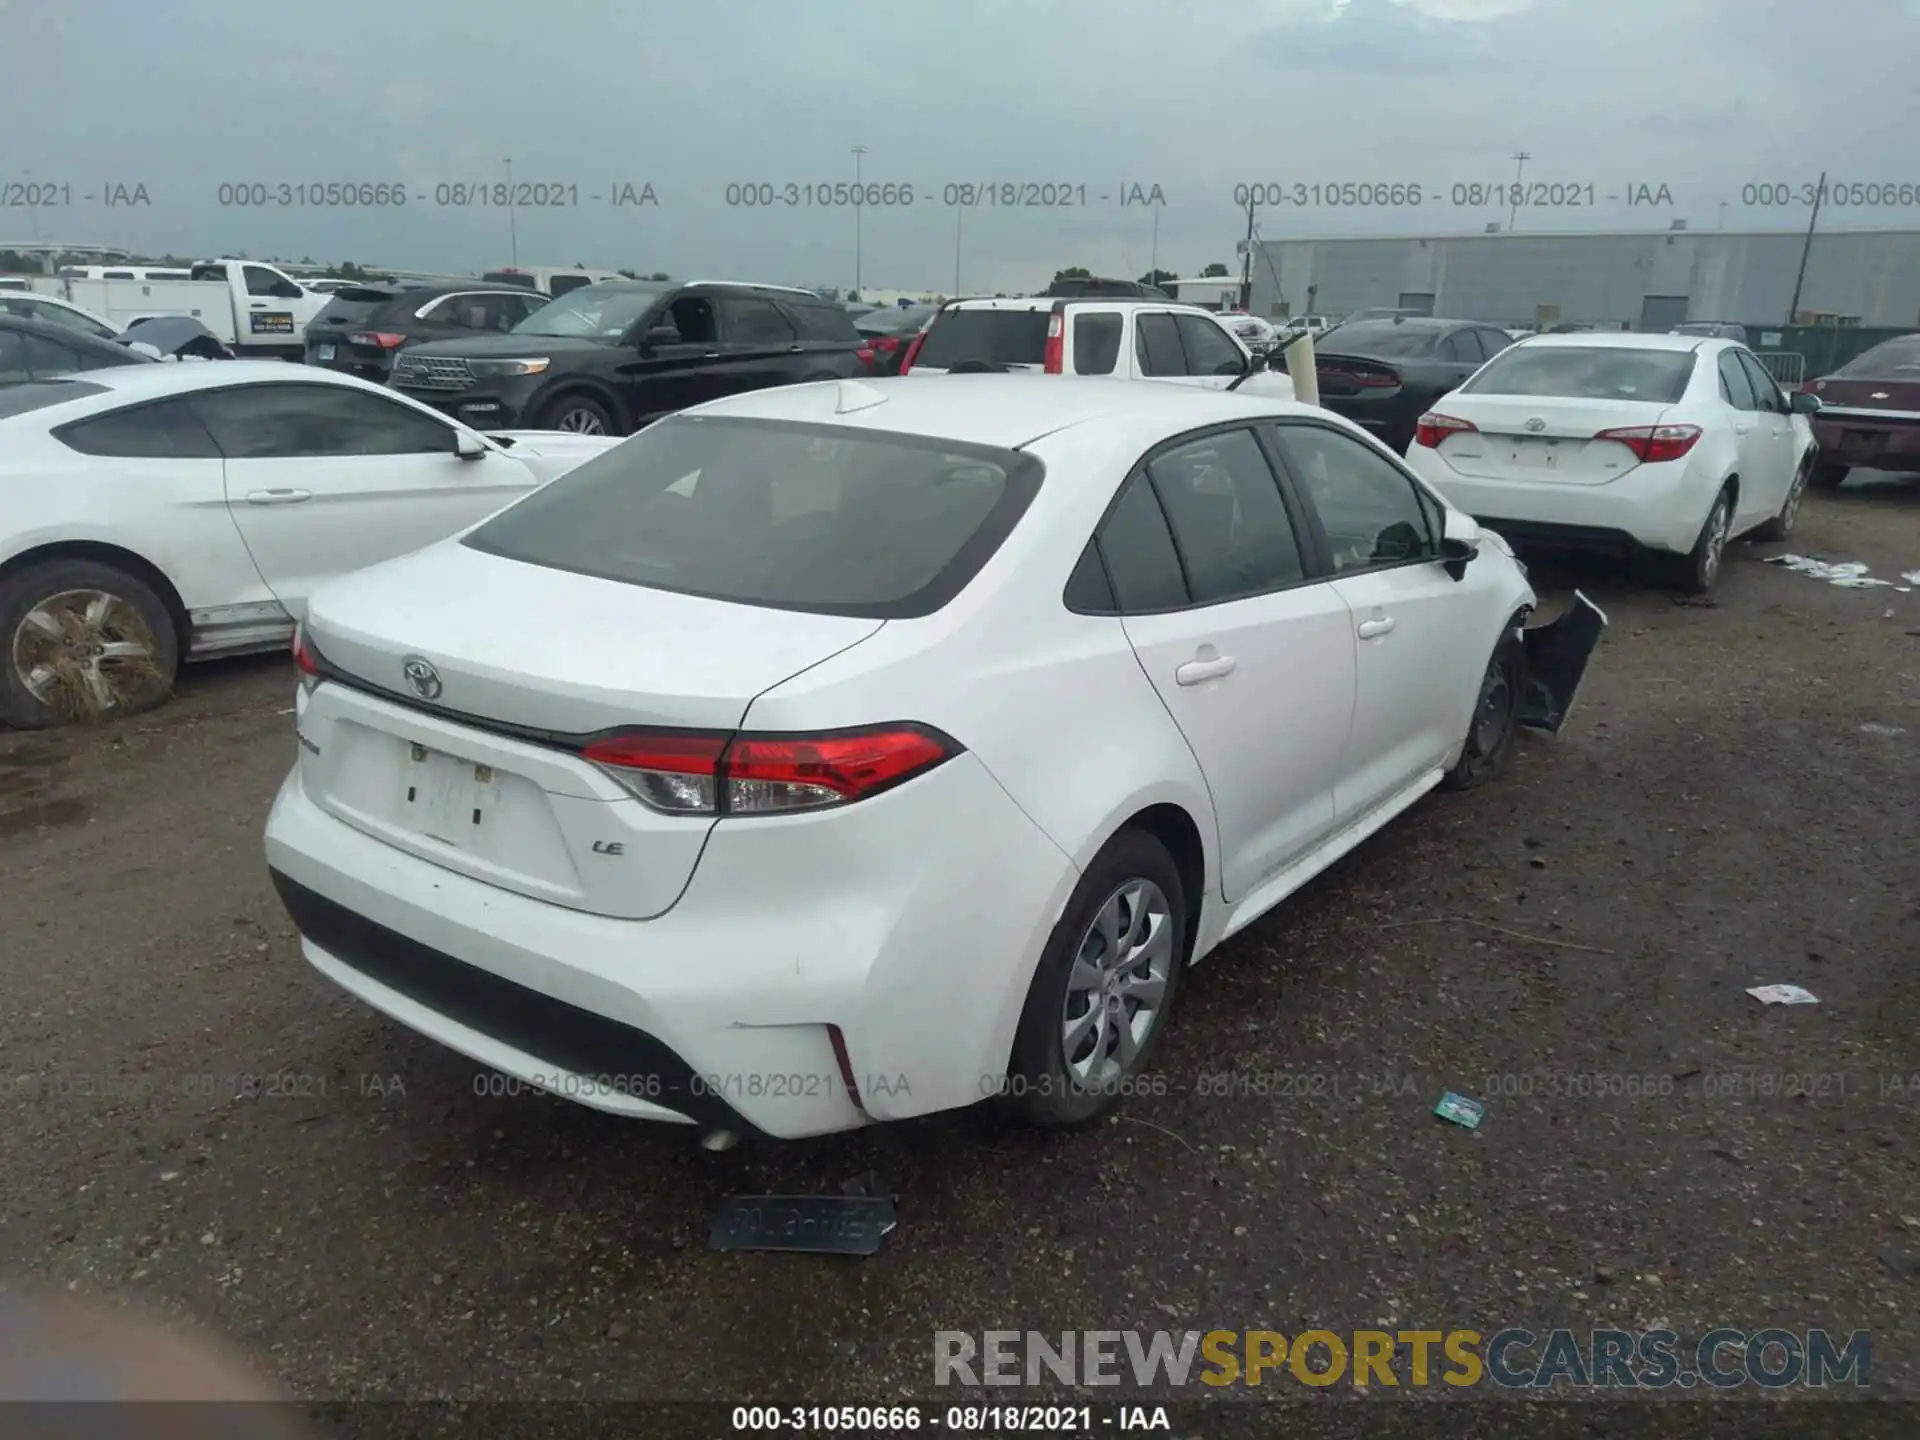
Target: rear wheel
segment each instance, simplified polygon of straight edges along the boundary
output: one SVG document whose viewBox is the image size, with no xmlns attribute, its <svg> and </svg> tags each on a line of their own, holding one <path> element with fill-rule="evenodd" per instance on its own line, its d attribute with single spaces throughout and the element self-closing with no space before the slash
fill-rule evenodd
<svg viewBox="0 0 1920 1440">
<path fill-rule="evenodd" d="M 1685 555 L 1666 557 L 1666 567 L 1672 585 L 1687 594 L 1704 594 L 1713 588 L 1720 575 L 1733 517 L 1734 493 L 1730 483 L 1722 489 L 1709 512 L 1692 550 Z"/>
<path fill-rule="evenodd" d="M 1442 780 L 1442 788 L 1455 791 L 1474 788 L 1497 774 L 1504 766 L 1515 742 L 1525 687 L 1525 651 L 1522 641 L 1509 631 L 1496 647 L 1483 677 L 1466 741 L 1459 760 Z"/>
<path fill-rule="evenodd" d="M 179 636 L 165 604 L 147 583 L 110 565 L 84 560 L 56 560 L 26 568 L 0 583 L 0 644 L 4 644 L 4 667 L 0 669 L 0 721 L 16 728 L 40 728 L 119 717 L 151 708 L 170 694 L 179 663 Z"/>
<path fill-rule="evenodd" d="M 1087 868 L 1050 937 L 1030 987 L 1016 1037 L 1007 1091 L 1014 1107 L 1032 1123 L 1055 1126 L 1077 1124 L 1095 1118 L 1136 1087 L 1144 1063 L 1158 1039 L 1187 954 L 1186 899 L 1179 870 L 1163 845 L 1145 832 L 1128 829 L 1115 836 Z"/>
<path fill-rule="evenodd" d="M 540 428 L 590 435 L 616 435 L 620 433 L 613 417 L 603 404 L 585 395 L 563 395 L 548 405 L 543 412 Z"/>
<path fill-rule="evenodd" d="M 1810 454 L 1797 469 L 1779 513 L 1756 530 L 1753 538 L 1763 541 L 1779 541 L 1787 539 L 1794 530 L 1814 463 Z"/>
<path fill-rule="evenodd" d="M 1814 464 L 1810 477 L 1810 483 L 1814 488 L 1827 490 L 1836 489 L 1844 482 L 1852 467 L 1846 463 L 1829 460 L 1820 460 Z"/>
</svg>

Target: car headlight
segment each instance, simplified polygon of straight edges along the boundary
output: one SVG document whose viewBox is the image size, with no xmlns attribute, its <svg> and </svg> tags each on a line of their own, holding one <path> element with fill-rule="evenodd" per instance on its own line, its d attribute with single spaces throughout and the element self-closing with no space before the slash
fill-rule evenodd
<svg viewBox="0 0 1920 1440">
<path fill-rule="evenodd" d="M 498 359 L 469 359 L 467 363 L 470 370 L 477 377 L 519 376 L 541 374 L 550 367 L 551 361 L 549 357 Z"/>
</svg>

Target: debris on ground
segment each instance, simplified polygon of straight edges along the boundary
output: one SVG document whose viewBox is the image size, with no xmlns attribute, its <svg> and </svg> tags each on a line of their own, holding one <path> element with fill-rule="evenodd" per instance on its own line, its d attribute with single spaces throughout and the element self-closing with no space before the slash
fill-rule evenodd
<svg viewBox="0 0 1920 1440">
<path fill-rule="evenodd" d="M 1860 729 L 1864 733 L 1888 737 L 1895 737 L 1905 734 L 1905 730 L 1901 727 L 1869 722 L 1861 725 Z"/>
<path fill-rule="evenodd" d="M 1799 986 L 1790 984 L 1774 984 L 1748 988 L 1747 993 L 1764 1004 L 1802 1005 L 1818 1003 L 1817 998 L 1810 992 Z"/>
<path fill-rule="evenodd" d="M 885 1236 L 898 1224 L 891 1197 L 806 1195 L 802 1196 L 731 1196 L 722 1201 L 710 1239 L 711 1248 L 722 1251 L 753 1250 L 870 1256 L 879 1253 Z"/>
<path fill-rule="evenodd" d="M 1434 1114 L 1445 1120 L 1471 1130 L 1478 1128 L 1484 1115 L 1485 1106 L 1480 1102 L 1453 1092 L 1444 1092 L 1435 1108 Z"/>
<path fill-rule="evenodd" d="M 1900 580 L 1910 586 L 1920 587 L 1920 569 L 1900 573 Z"/>
<path fill-rule="evenodd" d="M 1889 1243 L 1881 1246 L 1878 1252 L 1878 1258 L 1884 1266 L 1895 1274 L 1904 1278 L 1913 1278 L 1920 1275 L 1920 1261 Z"/>
<path fill-rule="evenodd" d="M 1794 554 L 1785 554 L 1768 558 L 1764 563 L 1783 565 L 1789 569 L 1843 588 L 1889 587 L 1908 594 L 1912 587 L 1920 584 L 1920 572 L 1906 572 L 1901 577 L 1906 585 L 1897 587 L 1893 582 L 1870 576 L 1868 563 L 1859 561 L 1831 562 Z"/>
</svg>

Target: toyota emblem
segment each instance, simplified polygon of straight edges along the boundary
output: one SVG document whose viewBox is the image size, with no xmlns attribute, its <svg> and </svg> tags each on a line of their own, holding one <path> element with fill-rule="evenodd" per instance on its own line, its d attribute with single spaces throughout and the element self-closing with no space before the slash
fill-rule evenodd
<svg viewBox="0 0 1920 1440">
<path fill-rule="evenodd" d="M 1544 419 L 1539 417 L 1528 418 L 1524 425 L 1527 431 L 1536 433 L 1542 431 L 1547 427 Z"/>
<path fill-rule="evenodd" d="M 441 695 L 443 688 L 442 681 L 435 668 L 426 658 L 418 655 L 410 655 L 404 658 L 402 665 L 403 675 L 411 689 L 424 700 L 435 700 Z"/>
</svg>

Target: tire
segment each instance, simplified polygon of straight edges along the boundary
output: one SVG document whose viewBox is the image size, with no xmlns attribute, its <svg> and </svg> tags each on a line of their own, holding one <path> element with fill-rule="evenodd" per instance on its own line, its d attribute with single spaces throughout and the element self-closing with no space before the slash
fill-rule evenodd
<svg viewBox="0 0 1920 1440">
<path fill-rule="evenodd" d="M 1752 538 L 1759 541 L 1784 541 L 1793 533 L 1814 465 L 1813 457 L 1809 455 L 1802 462 L 1796 472 L 1778 515 L 1766 522 L 1754 532 Z"/>
<path fill-rule="evenodd" d="M 1127 829 L 1114 836 L 1084 872 L 1046 946 L 1034 976 L 1017 1030 L 1006 1093 L 1014 1109 L 1036 1126 L 1065 1126 L 1085 1123 L 1108 1111 L 1133 1085 L 1160 1036 L 1188 953 L 1186 897 L 1179 871 L 1163 844 L 1141 830 Z M 1066 1043 L 1069 1015 L 1078 1020 L 1095 1012 L 1104 996 L 1128 1016 L 1128 1033 L 1138 1036 L 1131 1057 L 1117 1055 L 1119 1030 L 1097 1020 L 1071 1051 Z M 1145 921 L 1150 938 L 1137 961 L 1114 971 L 1101 962 L 1114 953 L 1099 923 L 1105 914 L 1122 937 L 1137 932 L 1136 915 Z M 1158 1003 L 1140 1029 L 1133 1029 L 1146 1005 L 1125 1008 L 1140 997 L 1115 987 L 1116 977 L 1145 974 L 1158 984 Z M 1090 969 L 1100 978 L 1090 993 L 1079 987 L 1076 972 Z M 1096 1068 L 1102 1059 L 1114 1062 L 1113 1070 Z"/>
<path fill-rule="evenodd" d="M 1814 489 L 1831 490 L 1839 488 L 1848 476 L 1852 467 L 1845 463 L 1827 460 L 1815 461 L 1810 477 L 1810 484 Z"/>
<path fill-rule="evenodd" d="M 1522 641 L 1509 630 L 1495 648 L 1482 678 L 1461 757 L 1442 779 L 1441 788 L 1455 792 L 1474 788 L 1495 777 L 1505 766 L 1517 736 L 1526 683 L 1525 647 Z"/>
<path fill-rule="evenodd" d="M 1704 522 L 1693 549 L 1685 555 L 1665 557 L 1664 565 L 1671 585 L 1683 593 L 1701 595 L 1711 590 L 1719 578 L 1730 536 L 1734 502 L 1733 489 L 1730 482 L 1719 493 Z"/>
<path fill-rule="evenodd" d="M 180 635 L 166 605 L 148 584 L 123 570 L 95 561 L 63 559 L 30 566 L 0 582 L 0 723 L 25 730 L 122 717 L 152 708 L 170 695 L 178 670 Z"/>
<path fill-rule="evenodd" d="M 558 396 L 542 408 L 539 429 L 564 430 L 575 433 L 615 436 L 624 434 L 617 419 L 603 403 L 587 395 L 575 393 Z"/>
</svg>

